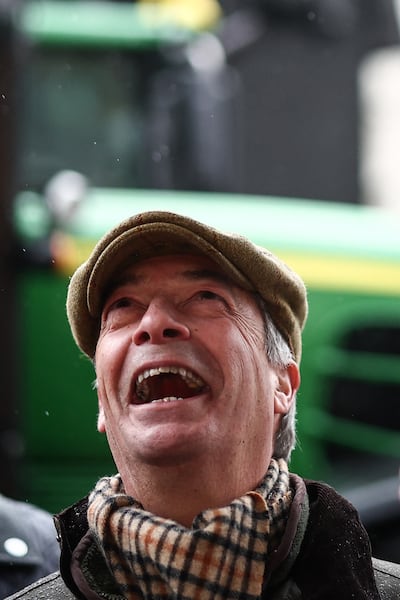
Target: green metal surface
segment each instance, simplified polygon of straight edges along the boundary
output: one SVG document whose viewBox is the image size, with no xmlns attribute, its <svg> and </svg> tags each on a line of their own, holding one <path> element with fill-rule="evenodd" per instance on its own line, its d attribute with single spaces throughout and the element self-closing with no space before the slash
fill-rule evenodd
<svg viewBox="0 0 400 600">
<path fill-rule="evenodd" d="M 274 249 L 305 251 L 316 254 L 391 260 L 397 262 L 400 258 L 400 215 L 384 211 L 374 207 L 326 202 L 305 199 L 250 196 L 235 194 L 147 190 L 103 189 L 93 188 L 77 210 L 66 230 L 81 239 L 96 240 L 109 228 L 123 219 L 141 210 L 157 210 L 176 211 L 207 222 L 216 227 L 226 231 L 239 231 L 259 244 L 267 244 Z M 24 203 L 32 200 L 32 192 L 19 194 L 16 214 L 17 224 L 21 229 L 26 219 Z M 43 207 L 43 199 L 36 194 L 36 203 Z"/>
<path fill-rule="evenodd" d="M 76 48 L 94 48 L 145 49 L 156 46 L 183 43 L 193 38 L 195 31 L 181 25 L 175 20 L 161 15 L 153 8 L 134 3 L 102 2 L 76 2 L 72 1 L 39 1 L 27 2 L 17 17 L 17 28 L 30 39 L 42 45 L 63 46 L 72 46 Z"/>
</svg>

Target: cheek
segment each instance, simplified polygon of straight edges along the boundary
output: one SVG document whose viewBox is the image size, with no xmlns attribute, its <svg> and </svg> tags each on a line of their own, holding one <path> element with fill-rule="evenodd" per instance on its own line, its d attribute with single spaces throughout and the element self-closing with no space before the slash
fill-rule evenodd
<svg viewBox="0 0 400 600">
<path fill-rule="evenodd" d="M 100 361 L 97 370 L 97 393 L 99 408 L 99 415 L 107 409 L 108 401 L 108 394 L 107 390 L 109 390 L 110 386 L 109 382 L 107 380 L 107 374 L 105 370 L 100 367 Z"/>
<path fill-rule="evenodd" d="M 110 334 L 99 340 L 97 345 L 95 358 L 96 366 L 96 371 L 99 385 L 102 383 L 103 387 L 108 388 L 110 384 L 118 378 L 129 346 L 128 336 L 116 335 L 112 335 Z"/>
<path fill-rule="evenodd" d="M 261 352 L 261 356 L 265 355 L 265 332 L 263 320 L 259 314 L 255 312 L 243 309 L 242 311 L 237 311 L 232 315 L 233 325 L 241 339 L 241 343 L 252 353 L 256 352 L 258 356 Z"/>
<path fill-rule="evenodd" d="M 236 391 L 245 397 L 251 394 L 255 400 L 266 395 L 264 390 L 267 383 L 265 380 L 268 369 L 268 366 L 263 344 L 256 335 L 250 338 L 246 337 L 237 331 L 235 335 L 225 339 L 221 344 L 223 359 L 223 368 L 225 372 L 230 374 L 229 378 L 233 385 L 237 387 Z"/>
</svg>

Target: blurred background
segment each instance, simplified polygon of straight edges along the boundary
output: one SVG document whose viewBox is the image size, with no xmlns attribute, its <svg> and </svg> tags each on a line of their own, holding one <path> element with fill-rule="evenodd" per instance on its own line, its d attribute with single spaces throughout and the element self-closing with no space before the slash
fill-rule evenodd
<svg viewBox="0 0 400 600">
<path fill-rule="evenodd" d="M 68 278 L 103 232 L 123 217 L 142 209 L 161 208 L 183 212 L 227 230 L 238 230 L 275 251 L 303 275 L 309 289 L 310 317 L 305 330 L 298 426 L 299 442 L 290 467 L 302 475 L 332 483 L 356 505 L 367 528 L 377 557 L 400 561 L 400 507 L 398 496 L 400 445 L 400 3 L 392 0 L 169 0 L 129 2 L 0 0 L 0 321 L 2 348 L 0 367 L 0 491 L 56 512 L 85 494 L 100 476 L 115 471 L 105 440 L 96 431 L 96 396 L 91 387 L 93 367 L 77 353 L 67 326 L 64 308 Z"/>
</svg>

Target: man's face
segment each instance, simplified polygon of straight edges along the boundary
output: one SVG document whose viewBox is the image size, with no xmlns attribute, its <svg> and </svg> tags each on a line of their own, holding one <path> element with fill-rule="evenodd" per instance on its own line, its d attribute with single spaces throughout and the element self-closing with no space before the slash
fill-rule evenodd
<svg viewBox="0 0 400 600">
<path fill-rule="evenodd" d="M 253 296 L 224 277 L 217 266 L 205 256 L 175 255 L 145 260 L 124 271 L 105 302 L 102 314 L 101 330 L 96 351 L 96 365 L 100 411 L 98 422 L 99 430 L 106 432 L 117 466 L 124 479 L 142 463 L 150 465 L 179 464 L 197 459 L 213 461 L 236 461 L 239 469 L 255 469 L 261 478 L 266 470 L 271 456 L 273 440 L 280 414 L 286 412 L 291 400 L 287 374 L 269 366 L 264 347 L 264 328 L 262 316 Z"/>
</svg>

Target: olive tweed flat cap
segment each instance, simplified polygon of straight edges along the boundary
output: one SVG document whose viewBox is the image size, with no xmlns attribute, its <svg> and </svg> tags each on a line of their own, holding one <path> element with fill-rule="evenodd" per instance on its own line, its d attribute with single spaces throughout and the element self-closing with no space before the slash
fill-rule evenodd
<svg viewBox="0 0 400 600">
<path fill-rule="evenodd" d="M 264 300 L 268 311 L 277 328 L 288 343 L 296 360 L 301 361 L 301 333 L 308 311 L 306 292 L 302 279 L 277 257 L 267 250 L 254 244 L 246 238 L 235 234 L 227 234 L 185 216 L 167 212 L 144 212 L 127 219 L 106 234 L 96 245 L 87 261 L 76 270 L 70 281 L 67 299 L 67 314 L 74 339 L 81 350 L 90 358 L 94 357 L 100 329 L 101 314 L 105 295 L 116 275 L 124 268 L 144 259 L 160 255 L 179 254 L 202 254 L 208 256 L 240 287 L 259 294 Z"/>
</svg>

